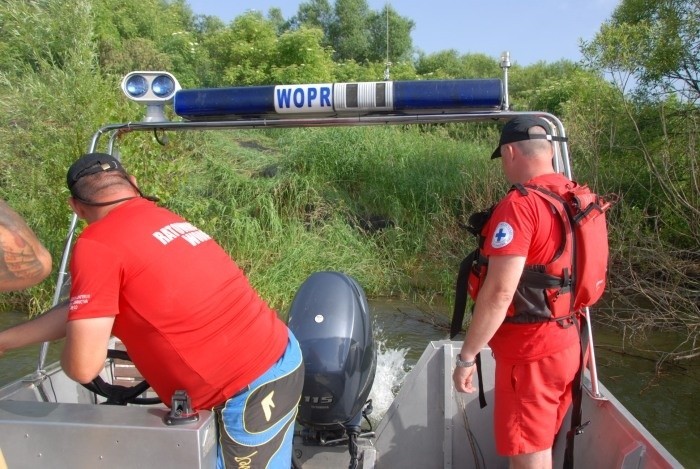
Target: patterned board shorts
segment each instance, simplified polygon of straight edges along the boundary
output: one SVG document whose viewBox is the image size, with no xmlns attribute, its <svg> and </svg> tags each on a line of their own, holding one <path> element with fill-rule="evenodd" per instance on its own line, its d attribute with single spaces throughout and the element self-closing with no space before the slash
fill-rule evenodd
<svg viewBox="0 0 700 469">
<path fill-rule="evenodd" d="M 266 372 L 247 387 L 226 401 L 223 406 L 215 408 L 217 424 L 219 431 L 219 443 L 217 451 L 217 469 L 248 468 L 291 468 L 294 425 L 304 379 L 304 370 L 301 352 L 296 339 L 290 331 L 288 346 L 282 357 Z"/>
</svg>

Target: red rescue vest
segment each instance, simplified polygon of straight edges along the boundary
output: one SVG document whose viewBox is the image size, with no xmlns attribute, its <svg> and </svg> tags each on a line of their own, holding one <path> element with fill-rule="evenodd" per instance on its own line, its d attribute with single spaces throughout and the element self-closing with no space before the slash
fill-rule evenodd
<svg viewBox="0 0 700 469">
<path fill-rule="evenodd" d="M 563 242 L 549 263 L 542 265 L 526 265 L 515 293 L 506 321 L 518 323 L 531 323 L 567 318 L 599 300 L 605 290 L 608 261 L 608 240 L 605 213 L 613 203 L 592 192 L 587 186 L 573 182 L 564 187 L 548 187 L 517 184 L 510 190 L 517 190 L 523 195 L 535 194 L 551 205 L 561 221 Z M 468 277 L 468 294 L 475 301 L 486 274 L 488 260 L 477 252 Z M 484 241 L 484 233 L 480 232 L 480 248 Z"/>
</svg>

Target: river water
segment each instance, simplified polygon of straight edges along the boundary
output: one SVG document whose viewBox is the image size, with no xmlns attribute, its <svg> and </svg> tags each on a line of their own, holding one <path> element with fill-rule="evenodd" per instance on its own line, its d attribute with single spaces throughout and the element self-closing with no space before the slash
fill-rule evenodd
<svg viewBox="0 0 700 469">
<path fill-rule="evenodd" d="M 655 361 L 633 350 L 620 350 L 621 338 L 617 333 L 594 327 L 597 365 L 600 380 L 623 405 L 686 467 L 700 467 L 700 407 L 695 402 L 700 393 L 700 366 L 697 361 L 681 365 L 667 365 L 657 374 Z M 406 375 L 418 359 L 429 341 L 446 339 L 448 335 L 448 318 L 445 313 L 435 312 L 428 307 L 422 308 L 410 303 L 396 300 L 372 300 L 370 304 L 379 351 L 377 372 L 372 392 L 375 419 L 384 414 Z M 32 346 L 0 356 L 0 387 L 36 369 L 40 346 Z M 0 314 L 0 330 L 25 320 L 21 313 L 7 312 Z M 59 341 L 49 348 L 48 363 L 57 360 L 62 345 Z M 655 347 L 672 338 L 657 335 L 652 338 Z"/>
</svg>

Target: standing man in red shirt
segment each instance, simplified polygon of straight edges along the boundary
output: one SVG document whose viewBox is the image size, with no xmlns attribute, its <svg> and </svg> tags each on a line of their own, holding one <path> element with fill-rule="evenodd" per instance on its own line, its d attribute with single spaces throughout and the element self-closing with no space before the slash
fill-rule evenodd
<svg viewBox="0 0 700 469">
<path fill-rule="evenodd" d="M 544 291 L 530 292 L 520 284 L 524 269 L 551 263 L 564 241 L 562 221 L 543 198 L 512 189 L 495 207 L 481 234 L 484 242 L 480 253 L 489 260 L 475 302 L 472 318 L 452 376 L 456 391 L 474 393 L 475 356 L 489 343 L 496 361 L 494 421 L 497 452 L 510 458 L 510 468 L 551 468 L 553 442 L 572 400 L 572 384 L 580 365 L 580 345 L 577 327 L 564 327 L 563 322 L 551 319 Z M 526 184 L 542 186 L 557 193 L 571 181 L 553 170 L 553 146 L 548 123 L 539 117 L 519 116 L 510 120 L 503 128 L 498 148 L 492 153 L 492 159 L 500 157 L 506 179 L 512 184 Z"/>
<path fill-rule="evenodd" d="M 115 335 L 124 343 L 134 364 L 165 404 L 169 406 L 175 390 L 185 390 L 191 398 L 193 408 L 215 410 L 219 432 L 218 467 L 238 467 L 238 460 L 253 468 L 290 466 L 294 423 L 303 383 L 303 364 L 299 344 L 286 326 L 257 294 L 241 270 L 220 246 L 204 232 L 180 217 L 142 196 L 133 177 L 126 172 L 119 161 L 107 154 L 92 153 L 83 156 L 70 167 L 67 176 L 71 208 L 89 224 L 77 239 L 71 260 L 71 291 L 69 304 L 58 306 L 36 319 L 0 333 L 0 352 L 32 343 L 66 337 L 61 363 L 66 375 L 79 382 L 88 384 L 103 369 L 110 335 Z"/>
</svg>

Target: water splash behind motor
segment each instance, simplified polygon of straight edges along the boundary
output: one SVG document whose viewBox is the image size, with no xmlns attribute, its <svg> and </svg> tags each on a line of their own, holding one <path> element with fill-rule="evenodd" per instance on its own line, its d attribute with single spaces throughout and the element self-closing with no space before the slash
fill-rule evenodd
<svg viewBox="0 0 700 469">
<path fill-rule="evenodd" d="M 372 401 L 373 407 L 373 413 L 368 416 L 374 427 L 379 423 L 386 413 L 404 381 L 410 369 L 406 364 L 406 355 L 410 349 L 406 348 L 391 348 L 386 345 L 386 341 L 383 337 L 383 330 L 380 328 L 375 328 L 375 338 L 377 346 L 377 366 L 374 384 L 370 392 L 369 397 Z"/>
</svg>

